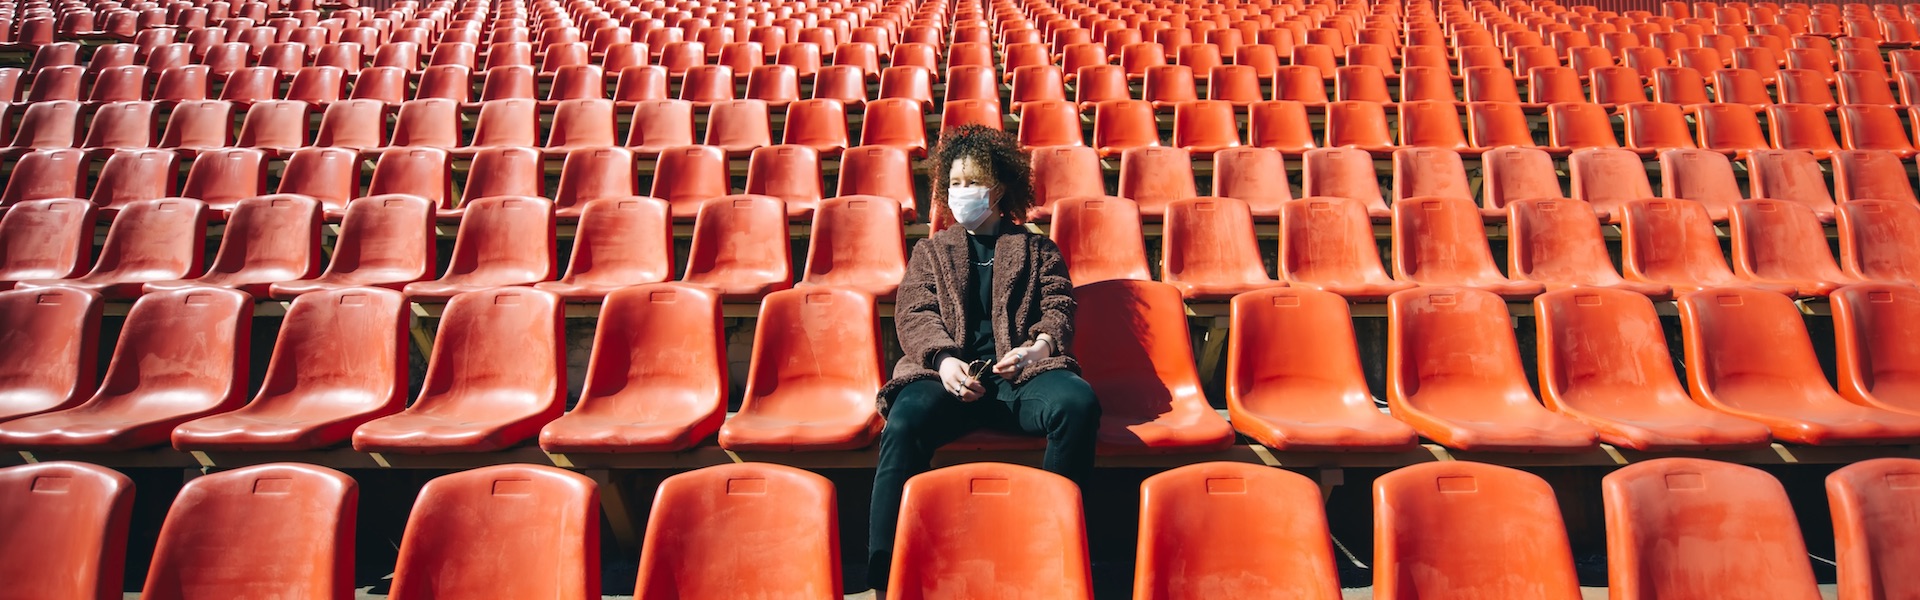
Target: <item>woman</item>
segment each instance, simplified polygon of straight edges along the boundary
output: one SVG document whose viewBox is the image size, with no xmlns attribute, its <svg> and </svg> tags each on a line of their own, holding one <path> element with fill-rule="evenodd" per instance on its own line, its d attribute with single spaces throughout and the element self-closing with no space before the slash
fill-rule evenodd
<svg viewBox="0 0 1920 600">
<path fill-rule="evenodd" d="M 908 478 L 929 469 L 934 450 L 981 427 L 1047 437 L 1044 469 L 1083 484 L 1091 470 L 1101 408 L 1068 351 L 1072 339 L 1075 304 L 1065 263 L 1055 243 L 1020 226 L 1033 202 L 1028 161 L 1011 134 L 970 124 L 944 132 L 933 158 L 933 203 L 956 222 L 916 245 L 897 295 L 895 319 L 903 355 L 891 380 L 879 393 L 880 409 L 887 417 L 873 490 L 869 543 L 869 580 L 877 591 L 884 593 L 903 488 Z"/>
</svg>

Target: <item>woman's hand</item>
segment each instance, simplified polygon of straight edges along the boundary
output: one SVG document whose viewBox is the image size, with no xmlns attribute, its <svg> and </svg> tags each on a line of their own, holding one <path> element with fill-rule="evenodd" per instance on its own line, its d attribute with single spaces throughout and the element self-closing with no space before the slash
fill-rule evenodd
<svg viewBox="0 0 1920 600">
<path fill-rule="evenodd" d="M 1034 362 L 1051 355 L 1052 351 L 1051 343 L 1046 338 L 1040 338 L 1026 345 L 1004 354 L 992 367 L 993 372 L 1003 377 L 1009 377 L 1016 374 L 1022 369 Z"/>
<path fill-rule="evenodd" d="M 941 360 L 939 371 L 941 381 L 946 390 L 963 401 L 970 402 L 979 398 L 984 394 L 984 388 L 981 383 L 969 376 L 967 372 L 967 362 L 950 356 Z"/>
</svg>

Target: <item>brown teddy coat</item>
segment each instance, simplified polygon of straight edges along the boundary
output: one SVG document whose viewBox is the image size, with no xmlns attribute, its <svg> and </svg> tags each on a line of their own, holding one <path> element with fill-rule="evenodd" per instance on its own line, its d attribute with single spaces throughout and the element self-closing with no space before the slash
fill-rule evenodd
<svg viewBox="0 0 1920 600">
<path fill-rule="evenodd" d="M 893 377 L 878 393 L 879 411 L 885 414 L 894 396 L 909 383 L 940 377 L 934 358 L 944 352 L 959 356 L 969 344 L 970 322 L 979 316 L 965 313 L 972 293 L 970 255 L 964 229 L 950 226 L 935 233 L 915 246 L 896 298 L 895 323 L 903 357 L 895 366 Z M 1016 226 L 998 238 L 994 257 L 992 324 L 996 347 L 1005 351 L 1024 345 L 1042 333 L 1052 336 L 1056 354 L 1029 364 L 1011 379 L 1017 386 L 1042 373 L 1058 369 L 1080 370 L 1070 354 L 1076 305 L 1067 269 L 1058 247 L 1050 239 Z"/>
</svg>

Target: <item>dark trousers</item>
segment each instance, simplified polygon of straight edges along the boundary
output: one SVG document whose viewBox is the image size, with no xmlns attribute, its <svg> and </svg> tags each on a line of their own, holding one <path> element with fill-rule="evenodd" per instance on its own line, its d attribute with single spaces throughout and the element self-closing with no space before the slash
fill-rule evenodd
<svg viewBox="0 0 1920 600">
<path fill-rule="evenodd" d="M 893 400 L 882 439 L 871 502 L 868 581 L 873 588 L 886 589 L 904 486 L 910 477 L 929 470 L 933 453 L 940 447 L 982 427 L 1047 437 L 1043 468 L 1083 486 L 1092 469 L 1101 410 L 1091 387 L 1079 376 L 1067 370 L 1055 370 L 1040 374 L 1019 387 L 989 374 L 984 397 L 966 403 L 947 392 L 938 380 L 923 380 L 904 387 Z"/>
</svg>

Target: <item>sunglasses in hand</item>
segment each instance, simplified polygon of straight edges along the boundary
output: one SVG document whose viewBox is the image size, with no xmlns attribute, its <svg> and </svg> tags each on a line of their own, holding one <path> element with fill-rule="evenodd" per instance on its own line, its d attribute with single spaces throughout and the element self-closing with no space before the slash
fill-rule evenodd
<svg viewBox="0 0 1920 600">
<path fill-rule="evenodd" d="M 988 372 L 991 367 L 991 362 L 983 359 L 970 362 L 967 364 L 965 372 L 971 382 L 979 382 L 982 377 Z"/>
</svg>

